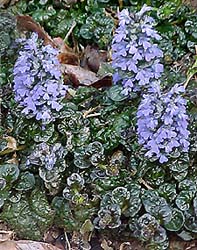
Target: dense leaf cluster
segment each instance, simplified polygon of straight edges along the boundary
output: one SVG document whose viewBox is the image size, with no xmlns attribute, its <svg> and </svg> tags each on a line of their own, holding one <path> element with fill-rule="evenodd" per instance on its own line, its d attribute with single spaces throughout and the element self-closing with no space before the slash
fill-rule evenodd
<svg viewBox="0 0 197 250">
<path fill-rule="evenodd" d="M 157 244 L 162 250 L 167 243 L 166 231 L 175 232 L 183 238 L 187 236 L 194 239 L 197 228 L 195 220 L 196 202 L 196 190 L 197 178 L 194 174 L 196 163 L 196 130 L 194 122 L 191 122 L 191 146 L 189 155 L 176 156 L 165 164 L 161 164 L 157 161 L 151 163 L 145 159 L 143 151 L 138 145 L 136 135 L 136 109 L 137 99 L 125 100 L 120 100 L 122 88 L 114 85 L 113 90 L 100 91 L 86 87 L 80 87 L 71 100 L 65 100 L 62 110 L 54 124 L 48 124 L 44 132 L 41 126 L 33 121 L 17 115 L 15 111 L 11 111 L 11 118 L 15 124 L 12 131 L 6 133 L 16 139 L 18 149 L 17 156 L 18 162 L 14 164 L 6 163 L 14 160 L 12 151 L 6 151 L 7 143 L 6 138 L 1 141 L 1 159 L 1 205 L 3 210 L 0 217 L 6 221 L 17 231 L 19 235 L 28 238 L 33 229 L 34 233 L 31 238 L 41 238 L 40 234 L 52 223 L 64 228 L 69 232 L 79 230 L 87 220 L 91 220 L 96 229 L 105 229 L 116 230 L 121 229 L 119 233 L 137 237 L 151 245 Z M 54 217 L 44 215 L 46 207 L 39 211 L 39 206 L 49 206 L 38 197 L 35 188 L 42 189 L 47 197 L 51 207 L 55 212 Z M 32 195 L 36 199 L 39 215 L 30 212 L 33 208 L 31 203 Z M 45 224 L 45 228 L 37 222 L 40 217 Z M 17 211 L 24 211 L 25 214 L 16 215 Z M 29 224 L 32 219 L 35 223 Z M 23 149 L 18 145 L 24 145 Z M 192 110 L 195 106 L 191 104 Z"/>
</svg>

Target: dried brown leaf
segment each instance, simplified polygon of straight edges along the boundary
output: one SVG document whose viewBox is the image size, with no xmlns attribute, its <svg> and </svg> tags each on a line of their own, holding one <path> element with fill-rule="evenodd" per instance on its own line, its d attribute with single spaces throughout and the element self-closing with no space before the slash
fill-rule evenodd
<svg viewBox="0 0 197 250">
<path fill-rule="evenodd" d="M 58 56 L 59 62 L 62 64 L 79 65 L 79 60 L 78 56 L 73 53 L 69 52 L 66 53 L 60 53 Z"/>
<path fill-rule="evenodd" d="M 0 8 L 4 8 L 10 5 L 14 5 L 15 3 L 19 1 L 20 0 L 0 0 Z"/>
<path fill-rule="evenodd" d="M 59 49 L 61 53 L 74 52 L 71 50 L 73 49 L 69 47 L 64 41 L 61 37 L 56 37 L 52 39 L 54 40 L 52 41 L 54 41 L 56 45 Z"/>
<path fill-rule="evenodd" d="M 113 250 L 115 249 L 110 246 L 109 247 L 109 243 L 111 246 L 111 242 L 106 240 L 107 239 L 104 239 L 101 244 L 102 249 L 107 250 Z"/>
<path fill-rule="evenodd" d="M 66 79 L 70 80 L 72 83 L 74 87 L 83 86 L 96 87 L 94 88 L 108 87 L 112 85 L 112 82 L 111 77 L 106 76 L 106 77 L 100 79 L 94 72 L 84 69 L 81 67 L 72 65 L 64 64 L 63 67 L 63 72 L 65 73 Z"/>
<path fill-rule="evenodd" d="M 43 39 L 45 44 L 50 44 L 54 47 L 56 47 L 56 45 L 54 41 L 52 39 L 47 33 L 41 26 L 41 25 L 33 20 L 33 18 L 27 15 L 23 15 L 25 16 L 17 16 L 17 27 L 19 30 L 20 31 L 25 31 L 36 32 L 38 34 L 39 38 Z"/>
<path fill-rule="evenodd" d="M 6 139 L 7 143 L 7 148 L 14 150 L 18 149 L 17 148 L 17 143 L 15 138 L 10 136 L 6 136 L 8 137 L 3 137 Z"/>
<path fill-rule="evenodd" d="M 58 54 L 58 58 L 60 62 L 60 63 L 64 64 L 79 65 L 79 59 L 78 55 L 77 55 L 73 52 L 72 48 L 71 48 L 66 44 L 62 38 L 58 37 L 56 38 L 53 39 L 53 40 L 58 48 L 59 48 L 60 52 L 59 56 Z"/>
<path fill-rule="evenodd" d="M 44 242 L 51 244 L 52 244 L 60 249 L 65 250 L 65 246 L 66 244 L 64 235 L 64 231 L 61 229 L 53 227 L 54 228 L 49 229 L 44 235 Z"/>
<path fill-rule="evenodd" d="M 13 238 L 14 233 L 15 232 L 11 231 L 0 230 L 0 243 L 3 242 L 10 240 Z"/>
<path fill-rule="evenodd" d="M 69 79 L 73 84 L 76 87 L 80 85 L 86 86 L 90 86 L 95 82 L 99 80 L 95 73 L 88 70 L 81 68 L 83 67 L 77 66 L 66 64 L 63 65 L 64 69 L 64 72 Z"/>
<path fill-rule="evenodd" d="M 105 51 L 100 51 L 96 48 L 92 47 L 89 45 L 85 48 L 82 59 L 81 60 L 81 66 L 86 69 L 90 70 L 96 73 L 98 72 L 101 62 L 106 62 L 107 60 L 107 52 Z"/>
<path fill-rule="evenodd" d="M 59 250 L 61 249 L 57 247 L 46 243 L 30 241 L 26 240 L 21 240 L 17 241 L 8 241 L 0 243 L 0 250 Z"/>
<path fill-rule="evenodd" d="M 20 250 L 16 248 L 17 246 L 17 245 L 15 241 L 6 241 L 1 243 L 0 244 L 0 250 Z"/>
</svg>

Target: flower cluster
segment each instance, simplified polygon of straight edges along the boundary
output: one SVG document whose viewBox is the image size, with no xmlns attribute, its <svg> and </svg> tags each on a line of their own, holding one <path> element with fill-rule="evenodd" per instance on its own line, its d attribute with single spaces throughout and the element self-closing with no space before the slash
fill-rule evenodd
<svg viewBox="0 0 197 250">
<path fill-rule="evenodd" d="M 177 84 L 168 92 L 162 94 L 159 88 L 159 85 L 157 85 L 157 89 L 153 87 L 149 89 L 149 93 L 144 95 L 142 100 L 139 106 L 137 114 L 137 123 L 138 129 L 139 143 L 142 144 L 147 151 L 145 155 L 149 158 L 154 158 L 159 159 L 160 163 L 168 162 L 168 157 L 173 154 L 179 149 L 180 151 L 187 152 L 189 148 L 189 141 L 188 143 L 189 131 L 187 130 L 188 122 L 188 117 L 186 113 L 186 100 L 179 94 L 185 91 L 184 87 Z"/>
<path fill-rule="evenodd" d="M 57 165 L 55 164 L 60 165 L 63 161 L 64 163 L 64 158 L 67 153 L 67 152 L 64 148 L 60 143 L 56 143 L 52 145 L 48 145 L 47 143 L 43 142 L 39 144 L 38 144 L 35 149 L 28 157 L 26 163 L 27 166 L 31 165 L 35 165 L 40 167 L 44 167 L 45 169 L 50 171 L 51 170 Z"/>
<path fill-rule="evenodd" d="M 116 30 L 112 43 L 112 66 L 116 72 L 113 75 L 113 79 L 114 83 L 121 81 L 124 89 L 123 93 L 127 95 L 132 91 L 139 91 L 142 87 L 146 87 L 150 85 L 153 80 L 158 79 L 161 75 L 163 71 L 163 66 L 160 61 L 160 58 L 163 57 L 163 53 L 154 42 L 160 39 L 160 37 L 157 33 L 154 28 L 154 19 L 144 14 L 152 8 L 144 5 L 140 11 L 135 14 L 131 13 L 126 9 L 122 10 L 119 14 L 119 26 Z"/>
<path fill-rule="evenodd" d="M 22 47 L 19 53 L 19 56 L 14 66 L 14 82 L 15 100 L 19 103 L 22 108 L 22 113 L 26 115 L 29 118 L 34 117 L 38 120 L 41 120 L 44 125 L 54 120 L 54 112 L 60 111 L 62 107 L 61 102 L 65 95 L 67 90 L 67 86 L 63 85 L 63 81 L 60 68 L 60 64 L 57 58 L 58 50 L 54 48 L 50 45 L 43 45 L 43 42 L 38 39 L 38 35 L 36 33 L 32 33 L 31 37 L 28 39 L 20 39 L 19 41 Z"/>
</svg>

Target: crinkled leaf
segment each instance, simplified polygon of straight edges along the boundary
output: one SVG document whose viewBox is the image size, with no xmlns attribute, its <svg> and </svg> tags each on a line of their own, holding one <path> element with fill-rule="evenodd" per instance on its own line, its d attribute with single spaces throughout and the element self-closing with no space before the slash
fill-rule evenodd
<svg viewBox="0 0 197 250">
<path fill-rule="evenodd" d="M 18 165 L 14 164 L 3 164 L 5 165 L 0 165 L 0 178 L 4 178 L 8 183 L 12 183 L 18 179 L 19 175 L 19 170 Z"/>
<path fill-rule="evenodd" d="M 185 219 L 182 211 L 179 210 L 175 208 L 172 211 L 172 217 L 170 221 L 166 223 L 164 223 L 165 228 L 170 231 L 179 231 L 182 227 L 185 221 Z"/>
<path fill-rule="evenodd" d="M 195 182 L 189 179 L 184 179 L 183 181 L 179 182 L 178 188 L 180 189 L 178 190 L 187 191 L 191 192 L 194 196 L 197 190 L 197 188 Z"/>
<path fill-rule="evenodd" d="M 191 201 L 193 197 L 193 193 L 189 191 L 181 191 L 177 196 L 175 202 L 177 206 L 181 211 L 185 211 L 189 209 L 191 204 Z"/>
<path fill-rule="evenodd" d="M 186 211 L 184 212 L 185 218 L 185 223 L 184 225 L 187 230 L 194 233 L 197 233 L 197 219 L 192 210 L 188 210 L 190 211 Z"/>
<path fill-rule="evenodd" d="M 22 196 L 21 199 L 14 203 L 7 201 L 3 208 L 3 211 L 0 216 L 3 220 L 7 221 L 11 228 L 13 228 L 17 233 L 19 237 L 36 240 L 41 240 L 44 233 L 52 224 L 53 220 L 54 214 L 49 206 L 45 196 L 41 191 L 36 190 L 29 196 L 31 197 Z"/>
<path fill-rule="evenodd" d="M 145 179 L 150 185 L 159 186 L 164 183 L 165 173 L 164 169 L 162 167 L 158 166 L 154 166 L 149 170 L 148 170 L 146 174 Z"/>
<path fill-rule="evenodd" d="M 56 196 L 53 200 L 52 202 L 52 206 L 55 211 L 55 221 L 54 219 L 55 225 L 56 225 L 60 227 L 64 227 L 66 231 L 67 232 L 71 232 L 76 230 L 79 228 L 78 221 L 75 221 L 74 217 L 73 216 L 72 212 L 69 206 L 69 203 L 67 202 L 62 198 Z"/>
<path fill-rule="evenodd" d="M 15 187 L 16 190 L 21 191 L 26 191 L 34 188 L 35 184 L 35 179 L 33 174 L 27 171 L 22 173 L 21 173 L 18 181 L 16 186 Z"/>
<path fill-rule="evenodd" d="M 160 195 L 161 196 L 165 198 L 168 202 L 173 202 L 176 197 L 177 194 L 176 189 L 176 185 L 174 184 L 169 183 L 165 183 L 160 186 L 159 187 L 158 191 Z"/>
<path fill-rule="evenodd" d="M 160 219 L 166 222 L 170 221 L 172 216 L 172 210 L 165 199 L 165 198 L 159 196 L 157 192 L 155 191 L 148 190 L 144 190 L 141 197 L 142 198 L 142 202 L 144 206 L 147 213 L 149 213 L 155 217 L 155 218 Z"/>
<path fill-rule="evenodd" d="M 119 102 L 124 100 L 127 99 L 127 96 L 122 94 L 123 89 L 122 86 L 118 85 L 116 85 L 112 86 L 107 92 L 107 95 L 112 101 Z"/>
<path fill-rule="evenodd" d="M 130 192 L 126 189 L 128 188 L 122 187 L 119 187 L 115 188 L 112 192 L 112 200 L 116 203 L 120 205 L 120 207 L 122 207 L 125 201 L 129 199 L 130 197 Z"/>
</svg>

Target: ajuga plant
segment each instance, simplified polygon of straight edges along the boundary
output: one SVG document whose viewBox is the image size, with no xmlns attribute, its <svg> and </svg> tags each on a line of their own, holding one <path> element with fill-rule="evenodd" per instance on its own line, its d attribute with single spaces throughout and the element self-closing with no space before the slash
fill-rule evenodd
<svg viewBox="0 0 197 250">
<path fill-rule="evenodd" d="M 145 155 L 152 160 L 157 160 L 161 163 L 168 161 L 168 156 L 177 155 L 177 152 L 188 152 L 189 143 L 188 140 L 189 133 L 187 129 L 188 123 L 188 117 L 186 114 L 186 101 L 179 95 L 184 91 L 184 87 L 176 84 L 168 93 L 162 93 L 160 85 L 160 80 L 163 70 L 163 66 L 159 59 L 164 55 L 155 42 L 153 41 L 161 39 L 153 27 L 154 19 L 145 14 L 153 8 L 144 5 L 140 11 L 135 14 L 131 14 L 128 10 L 124 10 L 119 13 L 119 26 L 116 31 L 113 41 L 112 48 L 113 52 L 112 57 L 112 65 L 115 70 L 113 77 L 114 83 L 121 82 L 123 86 L 123 93 L 128 95 L 132 91 L 139 91 L 144 94 L 137 113 L 137 120 L 139 143 L 142 144 L 146 151 Z"/>
<path fill-rule="evenodd" d="M 38 39 L 38 35 L 34 32 L 29 39 L 20 39 L 19 42 L 21 47 L 18 58 L 14 66 L 14 83 L 15 99 L 19 104 L 22 110 L 22 114 L 26 115 L 27 118 L 35 117 L 36 120 L 40 121 L 44 124 L 47 124 L 55 119 L 55 112 L 60 111 L 62 107 L 61 102 L 65 95 L 66 94 L 67 86 L 64 85 L 59 62 L 57 58 L 58 50 L 54 48 L 50 45 L 44 45 L 43 42 Z"/>
</svg>

